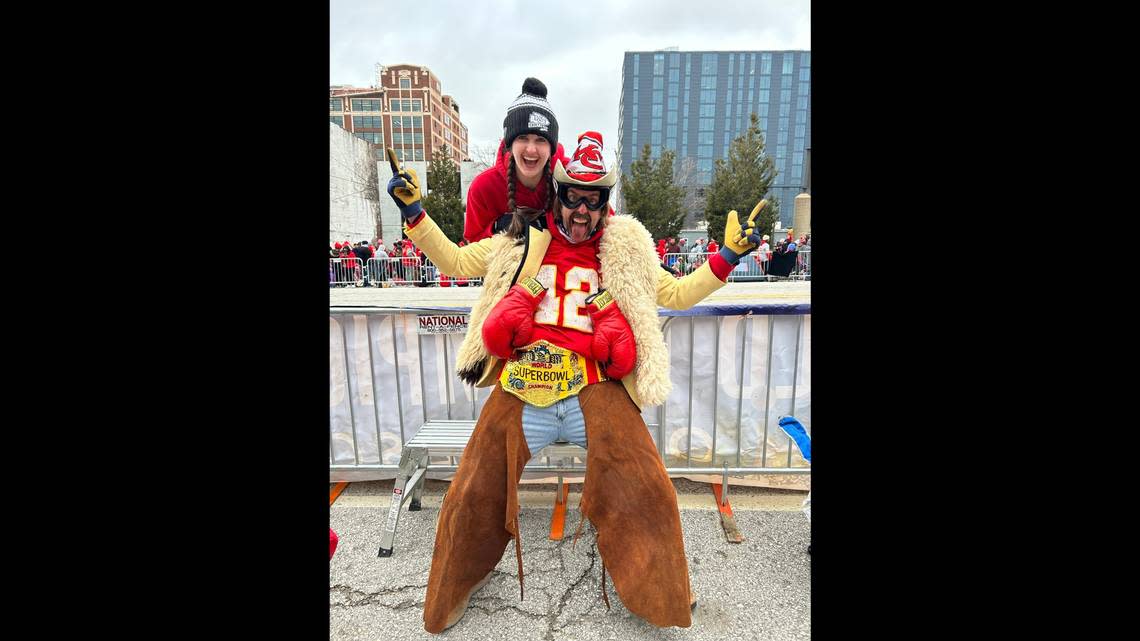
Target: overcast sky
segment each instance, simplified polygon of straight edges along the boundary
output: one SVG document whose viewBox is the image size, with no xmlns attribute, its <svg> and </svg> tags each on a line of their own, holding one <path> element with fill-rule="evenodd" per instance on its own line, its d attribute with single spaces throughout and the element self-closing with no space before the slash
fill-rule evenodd
<svg viewBox="0 0 1140 641">
<path fill-rule="evenodd" d="M 675 46 L 681 51 L 780 50 L 793 49 L 811 50 L 809 0 L 612 0 L 608 2 L 481 1 L 475 0 L 419 0 L 403 3 L 362 0 L 330 0 L 330 83 L 366 87 L 376 84 L 375 65 L 415 64 L 426 66 L 440 78 L 443 93 L 453 96 L 459 104 L 461 121 L 469 128 L 469 147 L 498 145 L 506 108 L 520 92 L 523 79 L 532 75 L 548 85 L 548 98 L 559 125 L 559 140 L 570 155 L 581 132 L 594 129 L 603 135 L 607 161 L 612 163 L 618 140 L 618 112 L 624 51 L 653 51 Z"/>
</svg>

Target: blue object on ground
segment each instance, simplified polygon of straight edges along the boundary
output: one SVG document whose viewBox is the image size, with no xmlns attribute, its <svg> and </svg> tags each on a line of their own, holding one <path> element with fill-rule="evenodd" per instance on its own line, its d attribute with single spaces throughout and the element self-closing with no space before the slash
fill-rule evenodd
<svg viewBox="0 0 1140 641">
<path fill-rule="evenodd" d="M 787 416 L 779 419 L 779 425 L 797 445 L 800 450 L 803 457 L 806 461 L 811 462 L 811 440 L 805 429 L 798 420 L 791 416 Z"/>
</svg>

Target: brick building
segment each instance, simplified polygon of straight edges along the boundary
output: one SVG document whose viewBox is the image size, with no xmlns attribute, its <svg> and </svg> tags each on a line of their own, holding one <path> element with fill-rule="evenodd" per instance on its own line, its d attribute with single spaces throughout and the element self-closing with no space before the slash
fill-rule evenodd
<svg viewBox="0 0 1140 641">
<path fill-rule="evenodd" d="M 359 88 L 341 85 L 330 86 L 329 107 L 330 122 L 339 125 L 354 135 L 372 144 L 375 157 L 379 160 L 384 158 L 384 147 L 392 147 L 401 160 L 430 162 L 441 147 L 445 144 L 452 159 L 457 162 L 470 160 L 467 127 L 460 121 L 460 106 L 453 97 L 442 93 L 440 79 L 425 66 L 401 64 L 389 66 L 377 65 L 377 84 L 369 88 Z"/>
</svg>

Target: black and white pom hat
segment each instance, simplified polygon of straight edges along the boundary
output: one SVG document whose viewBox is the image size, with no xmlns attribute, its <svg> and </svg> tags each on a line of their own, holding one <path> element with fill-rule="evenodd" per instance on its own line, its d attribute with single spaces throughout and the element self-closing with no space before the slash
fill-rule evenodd
<svg viewBox="0 0 1140 641">
<path fill-rule="evenodd" d="M 536 134 L 548 140 L 552 155 L 557 147 L 558 135 L 558 123 L 546 98 L 548 88 L 539 80 L 532 77 L 526 79 L 522 86 L 522 92 L 509 106 L 503 123 L 504 129 L 504 148 L 508 150 L 517 136 L 525 134 Z"/>
</svg>

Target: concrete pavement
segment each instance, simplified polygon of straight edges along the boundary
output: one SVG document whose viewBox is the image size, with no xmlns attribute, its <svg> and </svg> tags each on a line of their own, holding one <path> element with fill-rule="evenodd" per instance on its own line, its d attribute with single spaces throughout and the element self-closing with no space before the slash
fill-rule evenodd
<svg viewBox="0 0 1140 641">
<path fill-rule="evenodd" d="M 454 627 L 437 637 L 422 630 L 422 613 L 439 505 L 447 483 L 429 480 L 423 496 L 423 511 L 401 513 L 392 558 L 378 558 L 379 530 L 386 516 L 392 480 L 351 483 L 330 509 L 330 524 L 341 540 L 330 566 L 330 639 L 485 639 L 538 640 L 681 639 L 701 641 L 719 639 L 810 640 L 810 525 L 799 507 L 807 492 L 733 486 L 729 497 L 745 542 L 731 545 L 725 539 L 713 498 L 706 484 L 675 479 L 693 590 L 699 599 L 690 628 L 656 628 L 626 610 L 610 579 L 606 583 L 612 609 L 607 611 L 600 594 L 601 566 L 592 525 L 586 523 L 575 549 L 570 545 L 581 515 L 576 508 L 581 485 L 571 485 L 563 540 L 549 540 L 554 485 L 522 486 L 520 522 L 525 576 L 525 600 L 520 601 L 513 543 L 509 545 L 490 583 L 473 597 L 467 615 Z"/>
</svg>

